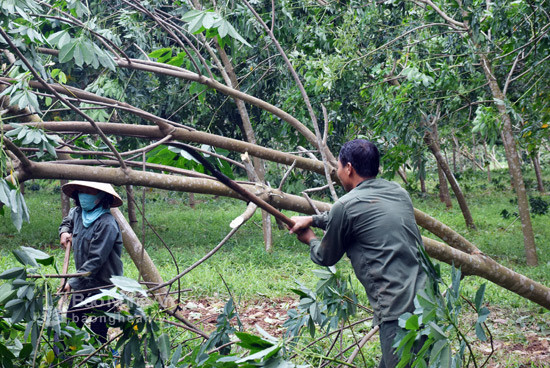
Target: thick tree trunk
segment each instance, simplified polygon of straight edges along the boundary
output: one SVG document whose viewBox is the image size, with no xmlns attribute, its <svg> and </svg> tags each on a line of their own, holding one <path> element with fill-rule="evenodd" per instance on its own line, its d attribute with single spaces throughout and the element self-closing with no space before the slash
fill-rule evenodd
<svg viewBox="0 0 550 368">
<path fill-rule="evenodd" d="M 441 167 L 439 163 L 437 163 L 437 167 L 439 183 L 439 197 L 441 202 L 445 203 L 447 209 L 451 209 L 452 207 L 452 203 L 448 186 L 447 180 L 444 172 Z"/>
<path fill-rule="evenodd" d="M 471 214 L 464 195 L 459 185 L 449 167 L 440 150 L 438 141 L 437 140 L 436 122 L 430 127 L 434 130 L 431 132 L 427 130 L 424 136 L 424 139 L 428 147 L 434 156 L 437 162 L 440 166 L 452 188 L 468 228 L 475 229 L 475 225 Z"/>
<path fill-rule="evenodd" d="M 495 104 L 501 116 L 502 125 L 500 133 L 504 144 L 506 157 L 513 186 L 516 192 L 519 216 L 521 221 L 527 265 L 534 266 L 538 265 L 538 259 L 534 235 L 530 216 L 528 199 L 521 170 L 521 164 L 516 146 L 516 142 L 513 131 L 511 119 L 504 102 L 506 98 L 499 86 L 492 70 L 491 64 L 486 55 L 482 54 L 480 57 L 484 72 L 493 96 L 496 101 L 503 101 Z"/>
<path fill-rule="evenodd" d="M 479 276 L 540 305 L 547 309 L 550 309 L 550 288 L 547 287 L 501 265 L 489 257 L 484 255 L 470 255 L 459 250 L 448 247 L 444 244 L 428 238 L 423 237 L 424 246 L 428 254 L 432 257 L 449 264 L 454 264 L 455 267 L 460 268 L 464 275 L 474 275 Z"/>
<path fill-rule="evenodd" d="M 230 151 L 243 153 L 248 152 L 249 155 L 271 161 L 291 166 L 296 161 L 295 167 L 324 175 L 325 171 L 323 164 L 321 161 L 290 154 L 273 149 L 267 148 L 238 140 L 198 131 L 191 131 L 180 128 L 175 128 L 171 133 L 176 141 L 191 142 L 210 145 L 216 147 L 226 149 Z M 106 134 L 112 134 L 122 136 L 129 136 L 155 140 L 161 139 L 166 136 L 159 127 L 155 126 L 114 123 L 106 123 L 96 122 L 97 126 Z M 38 123 L 28 123 L 28 125 L 35 126 L 39 126 L 44 129 L 62 133 L 76 133 L 95 134 L 96 132 L 90 124 L 86 122 L 74 121 L 67 121 L 61 122 L 49 121 Z M 3 130 L 8 131 L 12 129 L 10 126 L 3 125 Z M 332 177 L 334 181 L 339 182 L 335 172 L 335 170 Z"/>
</svg>

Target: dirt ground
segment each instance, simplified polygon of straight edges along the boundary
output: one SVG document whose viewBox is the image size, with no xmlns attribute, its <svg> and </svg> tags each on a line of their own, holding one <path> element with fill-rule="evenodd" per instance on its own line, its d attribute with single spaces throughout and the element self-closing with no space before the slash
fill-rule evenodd
<svg viewBox="0 0 550 368">
<path fill-rule="evenodd" d="M 540 325 L 541 321 L 531 321 L 527 323 L 518 323 L 517 318 L 510 316 L 508 312 L 488 306 L 491 310 L 491 315 L 488 320 L 488 324 L 493 336 L 492 346 L 494 351 L 486 366 L 490 368 L 506 368 L 510 367 L 525 368 L 533 368 L 550 367 L 550 331 L 541 331 Z M 260 298 L 252 302 L 238 306 L 238 314 L 246 332 L 257 334 L 256 324 L 275 337 L 281 337 L 284 332 L 283 324 L 287 317 L 287 311 L 297 306 L 299 300 L 290 298 L 272 299 Z M 183 312 L 187 319 L 206 331 L 210 332 L 215 329 L 217 315 L 223 311 L 225 301 L 214 298 L 205 298 L 184 303 Z M 491 354 L 491 343 L 477 343 L 474 347 L 487 357 Z M 521 342 L 510 342 L 506 336 L 517 335 L 519 331 L 524 337 Z"/>
</svg>

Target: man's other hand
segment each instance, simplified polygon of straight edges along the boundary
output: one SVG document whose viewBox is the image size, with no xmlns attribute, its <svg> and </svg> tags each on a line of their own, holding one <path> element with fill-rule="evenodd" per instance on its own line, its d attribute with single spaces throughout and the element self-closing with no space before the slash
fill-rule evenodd
<svg viewBox="0 0 550 368">
<path fill-rule="evenodd" d="M 303 230 L 308 228 L 312 225 L 313 221 L 313 220 L 312 216 L 294 216 L 290 219 L 295 223 L 293 227 L 288 231 L 292 234 L 293 233 L 299 235 L 299 233 Z"/>
</svg>

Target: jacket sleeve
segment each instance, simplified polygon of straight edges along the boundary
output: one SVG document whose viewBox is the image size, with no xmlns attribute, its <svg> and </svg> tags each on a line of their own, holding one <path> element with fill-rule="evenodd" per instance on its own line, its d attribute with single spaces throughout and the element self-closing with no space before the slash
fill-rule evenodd
<svg viewBox="0 0 550 368">
<path fill-rule="evenodd" d="M 313 215 L 312 217 L 313 221 L 312 226 L 325 230 L 328 222 L 329 216 L 329 212 L 327 211 L 319 215 Z"/>
<path fill-rule="evenodd" d="M 102 268 L 114 247 L 119 231 L 115 223 L 108 221 L 100 221 L 97 225 L 93 236 L 90 242 L 87 260 L 82 265 L 77 271 L 79 273 L 91 272 L 89 276 L 82 278 L 73 278 L 70 283 L 72 288 L 79 289 L 85 289 L 87 281 L 93 279 Z"/>
<path fill-rule="evenodd" d="M 73 229 L 73 217 L 75 216 L 76 208 L 77 207 L 72 207 L 74 208 L 71 208 L 67 216 L 64 217 L 60 226 L 59 225 L 58 234 L 60 237 L 62 233 L 71 233 L 72 235 Z"/>
<path fill-rule="evenodd" d="M 310 242 L 310 257 L 314 263 L 325 266 L 331 266 L 337 263 L 345 253 L 346 235 L 348 232 L 348 228 L 347 219 L 345 215 L 345 207 L 337 201 L 326 216 L 326 231 L 321 241 L 315 239 Z"/>
</svg>

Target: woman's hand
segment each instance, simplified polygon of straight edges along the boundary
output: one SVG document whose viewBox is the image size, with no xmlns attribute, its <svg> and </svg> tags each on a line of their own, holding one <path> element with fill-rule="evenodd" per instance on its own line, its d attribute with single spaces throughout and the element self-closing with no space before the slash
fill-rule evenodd
<svg viewBox="0 0 550 368">
<path fill-rule="evenodd" d="M 64 247 L 62 248 L 66 248 L 68 244 L 72 241 L 72 234 L 65 232 L 60 235 L 60 244 Z"/>
</svg>

